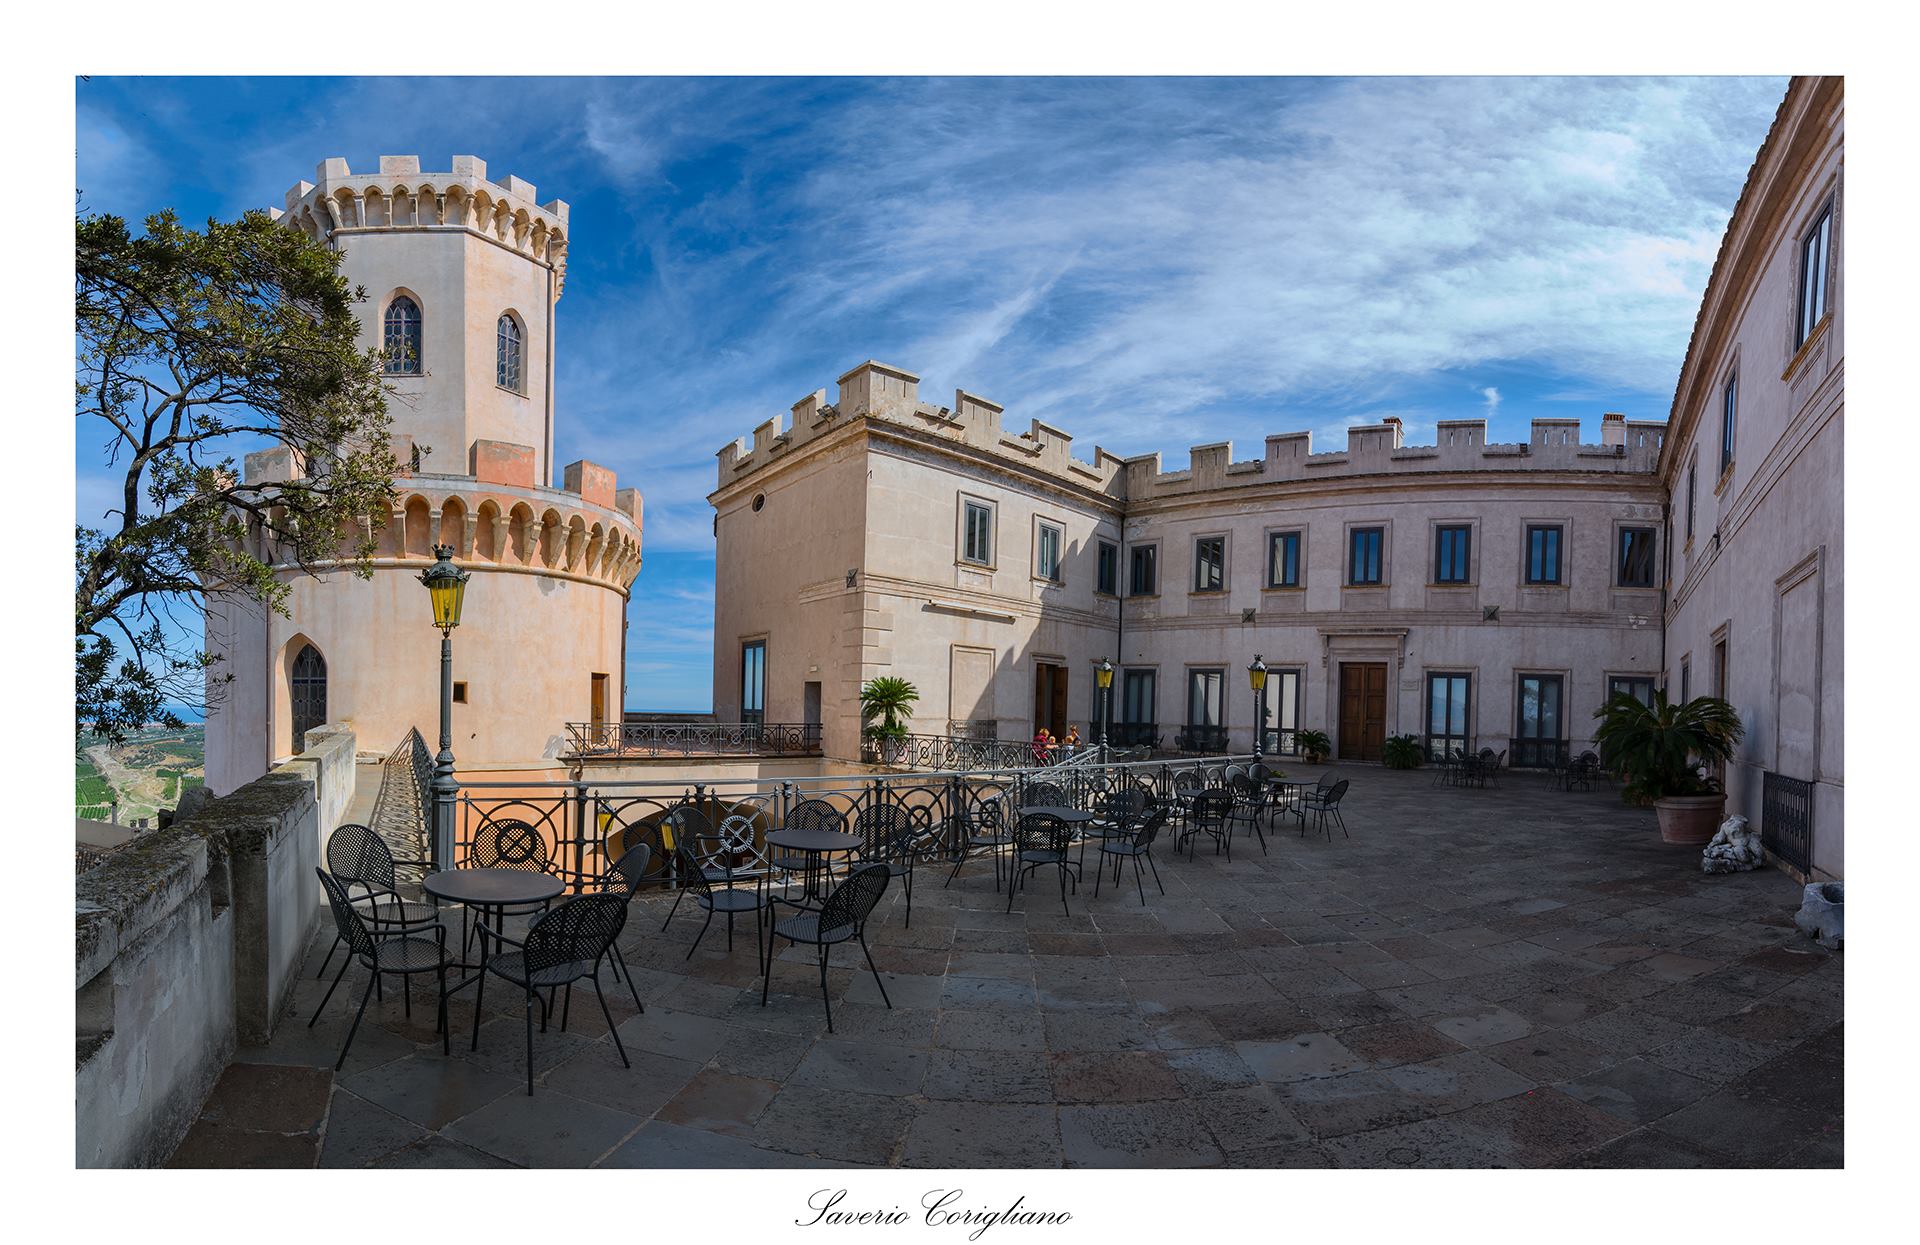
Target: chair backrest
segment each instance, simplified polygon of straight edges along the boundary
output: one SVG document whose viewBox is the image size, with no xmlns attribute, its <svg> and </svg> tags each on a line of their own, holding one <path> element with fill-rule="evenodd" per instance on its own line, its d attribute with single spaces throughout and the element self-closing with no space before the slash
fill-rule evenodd
<svg viewBox="0 0 1920 1245">
<path fill-rule="evenodd" d="M 1023 803 L 1030 806 L 1066 806 L 1069 802 L 1065 792 L 1061 787 L 1052 782 L 1031 782 L 1027 787 Z"/>
<path fill-rule="evenodd" d="M 1138 786 L 1129 784 L 1107 794 L 1104 801 L 1104 810 L 1109 819 L 1127 821 L 1137 817 L 1145 811 L 1149 802 L 1149 794 Z"/>
<path fill-rule="evenodd" d="M 876 804 L 863 809 L 856 819 L 854 833 L 862 839 L 862 858 L 873 860 L 904 859 L 911 851 L 913 839 L 913 822 L 908 810 L 900 805 Z"/>
<path fill-rule="evenodd" d="M 665 813 L 660 821 L 663 852 L 675 852 L 682 842 L 694 843 L 711 837 L 713 833 L 712 821 L 701 808 L 691 803 L 680 803 Z"/>
<path fill-rule="evenodd" d="M 785 821 L 785 828 L 797 830 L 842 831 L 845 821 L 843 815 L 825 800 L 807 799 L 794 806 L 789 812 Z"/>
<path fill-rule="evenodd" d="M 1334 771 L 1330 770 L 1321 775 L 1315 782 L 1315 792 L 1316 796 L 1320 795 L 1331 789 L 1339 780 L 1335 780 Z M 1465 754 L 1461 757 L 1464 761 Z"/>
<path fill-rule="evenodd" d="M 626 896 L 615 893 L 581 895 L 540 917 L 528 930 L 524 945 L 525 965 L 529 975 L 548 968 L 571 964 L 584 964 L 582 975 L 598 962 L 624 927 L 628 912 Z"/>
<path fill-rule="evenodd" d="M 1478 754 L 1479 759 L 1483 761 L 1490 761 L 1496 756 L 1495 751 L 1490 747 L 1483 747 Z"/>
<path fill-rule="evenodd" d="M 643 842 L 628 848 L 599 878 L 599 890 L 603 893 L 619 894 L 629 899 L 636 893 L 645 880 L 645 875 L 652 858 L 652 846 Z"/>
<path fill-rule="evenodd" d="M 1349 787 L 1349 780 L 1342 779 L 1327 790 L 1324 800 L 1325 804 L 1329 806 L 1337 805 L 1343 798 Z"/>
<path fill-rule="evenodd" d="M 1274 772 L 1263 762 L 1257 763 L 1250 767 L 1249 774 L 1257 783 L 1266 784 L 1271 778 Z"/>
<path fill-rule="evenodd" d="M 823 936 L 850 927 L 857 931 L 863 926 L 886 889 L 890 874 L 886 865 L 877 862 L 858 866 L 829 894 L 821 908 L 818 929 Z"/>
<path fill-rule="evenodd" d="M 1508 749 L 1501 749 L 1493 763 L 1493 767 L 1497 769 L 1503 767 L 1508 753 Z"/>
<path fill-rule="evenodd" d="M 1169 819 L 1169 811 L 1164 807 L 1156 809 L 1144 819 L 1134 837 L 1134 844 L 1136 848 L 1144 850 L 1149 848 L 1160 831 Z"/>
<path fill-rule="evenodd" d="M 482 868 L 499 868 L 542 873 L 549 871 L 550 859 L 547 844 L 537 829 L 525 821 L 514 819 L 487 819 L 476 831 L 469 855 L 471 866 Z"/>
<path fill-rule="evenodd" d="M 1202 791 L 1194 800 L 1194 818 L 1199 821 L 1223 820 L 1231 813 L 1234 802 L 1233 792 L 1225 788 L 1212 787 Z"/>
<path fill-rule="evenodd" d="M 673 853 L 680 885 L 693 890 L 702 895 L 711 895 L 713 887 L 697 848 L 691 841 L 683 840 L 676 844 Z"/>
<path fill-rule="evenodd" d="M 1071 824 L 1053 814 L 1030 813 L 1021 817 L 1015 831 L 1015 847 L 1017 851 L 1046 851 L 1065 852 L 1071 844 L 1072 836 Z"/>
<path fill-rule="evenodd" d="M 368 826 L 349 822 L 338 827 L 328 839 L 326 850 L 327 871 L 345 882 L 358 882 L 391 891 L 395 884 L 395 870 L 391 852 L 384 840 Z"/>
<path fill-rule="evenodd" d="M 359 913 L 355 909 L 343 881 L 316 867 L 315 871 L 323 887 L 340 936 L 352 954 L 370 959 L 374 956 L 374 941 Z"/>
<path fill-rule="evenodd" d="M 1581 752 L 1578 758 L 1578 763 L 1583 766 L 1596 766 L 1599 760 L 1597 753 L 1590 750 Z"/>
<path fill-rule="evenodd" d="M 1261 785 L 1248 772 L 1230 773 L 1228 780 L 1229 787 L 1236 796 L 1244 799 L 1257 797 L 1262 789 Z"/>
<path fill-rule="evenodd" d="M 1226 783 L 1231 785 L 1236 778 L 1246 776 L 1247 772 L 1246 768 L 1238 764 L 1229 764 L 1224 769 L 1223 776 Z"/>
</svg>

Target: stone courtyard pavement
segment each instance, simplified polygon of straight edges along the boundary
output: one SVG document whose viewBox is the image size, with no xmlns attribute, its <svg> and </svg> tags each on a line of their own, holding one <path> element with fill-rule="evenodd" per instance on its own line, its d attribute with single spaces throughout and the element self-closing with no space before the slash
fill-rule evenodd
<svg viewBox="0 0 1920 1245">
<path fill-rule="evenodd" d="M 1270 854 L 1242 838 L 1230 864 L 1203 848 L 1192 862 L 1156 845 L 1166 896 L 1086 880 L 1065 916 L 1046 876 L 1008 912 L 984 860 L 945 890 L 942 866 L 920 871 L 911 930 L 896 886 L 868 931 L 894 1007 L 884 1008 L 856 948 L 837 947 L 831 978 L 836 1034 L 827 1035 L 810 948 L 783 952 L 764 1010 L 749 932 L 728 955 L 718 922 L 690 963 L 682 958 L 700 923 L 687 906 L 664 934 L 665 900 L 637 902 L 622 941 L 647 1011 L 638 1015 L 624 983 L 606 991 L 634 1067 L 621 1068 L 590 990 L 574 1001 L 570 1032 L 536 1034 L 537 1094 L 525 1095 L 523 1022 L 506 989 L 490 988 L 478 1054 L 468 1053 L 473 991 L 455 997 L 453 1058 L 442 1057 L 424 991 L 406 1020 L 396 988 L 371 1009 L 342 1074 L 330 1071 L 364 980 L 354 970 L 315 1029 L 304 1025 L 324 986 L 310 980 L 333 935 L 329 921 L 292 1003 L 299 1014 L 266 1048 L 240 1050 L 173 1162 L 177 1165 L 748 1167 L 752 1166 L 1831 1167 L 1842 1165 L 1842 956 L 1822 952 L 1791 926 L 1800 888 L 1781 872 L 1702 876 L 1697 851 L 1661 845 L 1650 812 L 1624 808 L 1613 792 L 1561 793 L 1521 774 L 1496 791 L 1434 789 L 1428 773 L 1350 767 L 1349 838 L 1270 833 Z"/>
</svg>

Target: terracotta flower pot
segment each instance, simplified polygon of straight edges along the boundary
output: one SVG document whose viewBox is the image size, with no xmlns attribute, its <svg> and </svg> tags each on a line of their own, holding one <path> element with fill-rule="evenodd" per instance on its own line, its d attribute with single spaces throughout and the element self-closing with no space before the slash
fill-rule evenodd
<svg viewBox="0 0 1920 1245">
<path fill-rule="evenodd" d="M 1699 846 L 1710 842 L 1724 818 L 1725 794 L 1685 797 L 1665 797 L 1654 800 L 1654 805 L 1663 842 L 1676 845 Z"/>
</svg>

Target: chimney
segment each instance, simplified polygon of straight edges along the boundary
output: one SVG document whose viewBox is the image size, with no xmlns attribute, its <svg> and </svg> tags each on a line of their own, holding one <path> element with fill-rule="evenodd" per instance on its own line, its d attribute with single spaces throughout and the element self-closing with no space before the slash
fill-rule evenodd
<svg viewBox="0 0 1920 1245">
<path fill-rule="evenodd" d="M 1398 449 L 1402 447 L 1403 441 L 1403 425 L 1400 417 L 1392 415 L 1383 416 L 1382 423 L 1390 427 L 1390 448 Z"/>
<path fill-rule="evenodd" d="M 1608 412 L 1603 415 L 1601 434 L 1601 444 L 1607 446 L 1625 446 L 1627 438 L 1626 420 L 1624 414 Z"/>
<path fill-rule="evenodd" d="M 882 414 L 899 411 L 910 414 L 916 409 L 918 376 L 899 368 L 869 360 L 852 369 L 839 378 L 838 406 L 843 415 Z"/>
</svg>

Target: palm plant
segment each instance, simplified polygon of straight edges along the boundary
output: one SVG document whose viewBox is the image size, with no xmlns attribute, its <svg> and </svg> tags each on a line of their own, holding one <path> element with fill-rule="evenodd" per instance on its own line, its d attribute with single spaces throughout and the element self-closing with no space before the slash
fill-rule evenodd
<svg viewBox="0 0 1920 1245">
<path fill-rule="evenodd" d="M 861 687 L 860 698 L 863 733 L 868 739 L 876 741 L 894 741 L 905 737 L 913 706 L 919 698 L 919 692 L 911 682 L 898 677 L 880 676 L 869 681 Z"/>
<path fill-rule="evenodd" d="M 1331 751 L 1331 741 L 1325 732 L 1313 729 L 1297 731 L 1295 738 L 1297 749 L 1310 758 L 1324 758 Z"/>
<path fill-rule="evenodd" d="M 1411 734 L 1386 737 L 1383 747 L 1382 761 L 1388 768 L 1409 769 L 1417 767 L 1423 759 L 1419 736 Z"/>
<path fill-rule="evenodd" d="M 1744 730 L 1736 710 L 1724 699 L 1702 695 L 1682 703 L 1669 702 L 1662 691 L 1655 691 L 1649 704 L 1628 693 L 1618 692 L 1594 715 L 1602 721 L 1595 733 L 1595 742 L 1624 778 L 1623 795 L 1634 801 L 1719 794 L 1717 783 L 1705 773 L 1706 767 L 1730 760 Z"/>
</svg>

